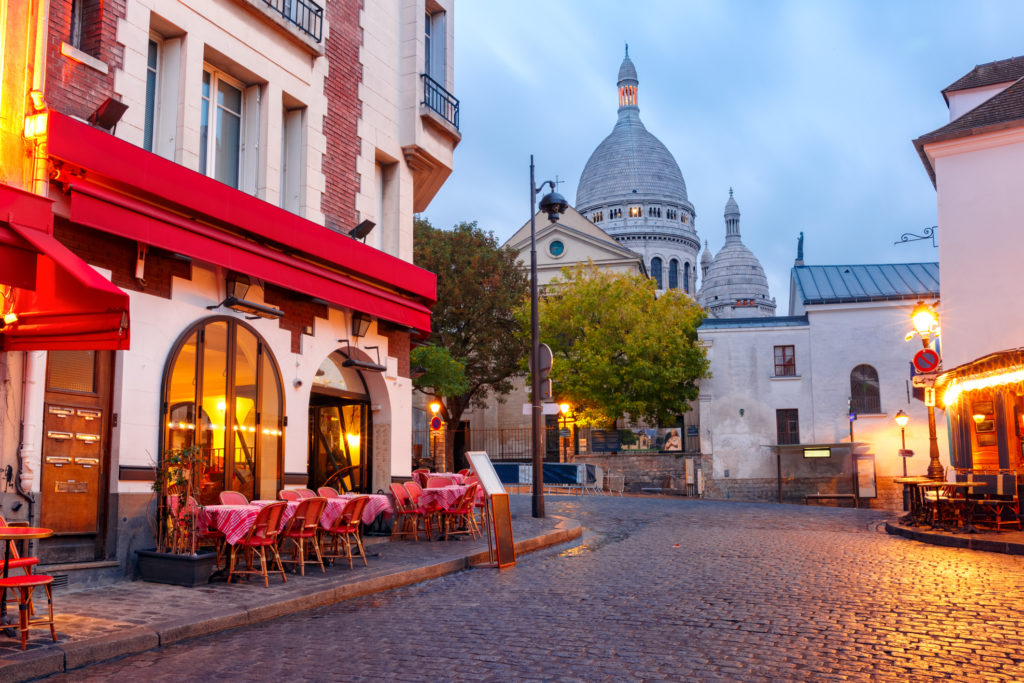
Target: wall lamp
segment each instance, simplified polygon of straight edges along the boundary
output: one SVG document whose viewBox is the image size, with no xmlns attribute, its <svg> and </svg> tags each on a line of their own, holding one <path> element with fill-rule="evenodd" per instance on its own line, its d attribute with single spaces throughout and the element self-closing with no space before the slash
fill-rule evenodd
<svg viewBox="0 0 1024 683">
<path fill-rule="evenodd" d="M 338 342 L 346 344 L 346 350 L 340 352 L 347 358 L 341 362 L 342 367 L 349 367 L 376 372 L 385 372 L 386 366 L 380 363 L 379 350 L 379 346 L 372 346 L 364 347 L 365 350 L 375 349 L 377 359 L 377 363 L 351 358 L 351 345 L 349 339 L 339 339 Z"/>
<path fill-rule="evenodd" d="M 226 279 L 226 298 L 218 304 L 207 306 L 210 311 L 222 306 L 247 314 L 248 319 L 260 318 L 273 319 L 278 319 L 284 316 L 284 312 L 276 307 L 245 300 L 245 296 L 250 288 L 250 279 L 247 275 L 235 273 L 229 273 Z"/>
<path fill-rule="evenodd" d="M 372 318 L 360 312 L 353 312 L 352 317 L 352 335 L 357 338 L 365 336 L 367 333 L 372 320 Z"/>
</svg>

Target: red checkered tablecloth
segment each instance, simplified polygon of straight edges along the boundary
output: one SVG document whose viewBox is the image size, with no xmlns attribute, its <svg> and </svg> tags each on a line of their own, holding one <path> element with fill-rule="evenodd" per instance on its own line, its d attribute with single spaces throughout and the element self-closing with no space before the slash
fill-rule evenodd
<svg viewBox="0 0 1024 683">
<path fill-rule="evenodd" d="M 209 518 L 211 527 L 219 530 L 224 534 L 228 544 L 235 544 L 243 538 L 252 526 L 261 508 L 276 501 L 266 500 L 255 500 L 247 505 L 209 505 L 205 507 L 205 511 Z M 282 516 L 280 529 L 282 529 L 294 513 L 298 503 L 294 501 L 287 501 L 287 506 Z"/>
<path fill-rule="evenodd" d="M 369 500 L 363 512 L 362 520 L 364 524 L 371 524 L 378 515 L 383 514 L 386 519 L 393 515 L 393 509 L 391 501 L 387 495 L 377 494 L 368 494 Z M 333 500 L 339 500 L 347 502 L 356 496 L 361 494 L 344 494 Z M 340 515 L 341 511 L 340 509 L 331 521 L 331 524 Z M 325 510 L 324 515 L 327 516 L 328 510 Z M 328 524 L 323 528 L 329 528 Z"/>
<path fill-rule="evenodd" d="M 419 503 L 422 508 L 431 509 L 445 509 L 451 507 L 465 492 L 467 487 L 459 485 L 452 485 L 438 488 L 424 488 L 421 493 Z"/>
</svg>

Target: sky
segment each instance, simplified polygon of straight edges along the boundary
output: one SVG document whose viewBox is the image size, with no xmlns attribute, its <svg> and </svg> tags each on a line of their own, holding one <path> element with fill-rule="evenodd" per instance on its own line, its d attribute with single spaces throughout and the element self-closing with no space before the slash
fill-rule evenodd
<svg viewBox="0 0 1024 683">
<path fill-rule="evenodd" d="M 894 244 L 905 233 L 919 234 L 936 223 L 936 194 L 911 140 L 948 123 L 948 111 L 940 91 L 979 64 L 1024 54 L 1024 2 L 1013 0 L 698 0 L 512 0 L 458 0 L 455 10 L 454 95 L 459 98 L 462 141 L 456 149 L 454 171 L 423 215 L 439 228 L 475 220 L 502 243 L 529 219 L 529 160 L 534 154 L 538 182 L 558 176 L 560 192 L 574 205 L 579 177 L 591 153 L 612 130 L 618 110 L 616 79 L 626 43 L 638 73 L 640 117 L 647 129 L 665 144 L 680 166 L 694 208 L 698 235 L 716 253 L 725 244 L 724 207 L 731 186 L 741 211 L 741 238 L 763 264 L 781 316 L 788 313 L 789 276 L 800 231 L 804 232 L 806 264 L 845 264 L 938 261 L 938 252 L 929 241 Z"/>
</svg>

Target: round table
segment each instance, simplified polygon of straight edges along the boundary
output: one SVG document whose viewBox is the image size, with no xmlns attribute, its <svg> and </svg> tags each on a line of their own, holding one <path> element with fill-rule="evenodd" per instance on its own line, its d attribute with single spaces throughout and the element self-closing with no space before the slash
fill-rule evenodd
<svg viewBox="0 0 1024 683">
<path fill-rule="evenodd" d="M 11 544 L 16 541 L 23 540 L 47 538 L 53 535 L 53 529 L 38 527 L 0 527 L 0 541 L 4 542 L 3 578 L 7 578 L 9 573 L 9 557 Z M 7 613 L 6 596 L 6 589 L 0 597 L 0 623 L 3 623 Z"/>
</svg>

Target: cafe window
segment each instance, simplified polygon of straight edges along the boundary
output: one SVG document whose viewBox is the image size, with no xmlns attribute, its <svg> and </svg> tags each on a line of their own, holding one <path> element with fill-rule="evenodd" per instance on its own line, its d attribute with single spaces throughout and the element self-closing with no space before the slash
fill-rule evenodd
<svg viewBox="0 0 1024 683">
<path fill-rule="evenodd" d="M 206 465 L 199 497 L 202 504 L 216 503 L 222 490 L 240 491 L 250 499 L 275 499 L 281 486 L 284 416 L 283 392 L 278 366 L 268 346 L 251 327 L 233 318 L 217 317 L 201 321 L 183 334 L 171 353 L 165 373 L 163 392 L 163 451 L 200 446 Z"/>
<path fill-rule="evenodd" d="M 792 345 L 776 345 L 774 348 L 774 364 L 776 377 L 789 376 L 796 376 L 795 359 L 795 347 Z"/>
<path fill-rule="evenodd" d="M 851 409 L 853 413 L 872 414 L 881 413 L 879 379 L 877 370 L 870 365 L 860 364 L 853 369 L 850 376 L 851 395 Z"/>
<path fill-rule="evenodd" d="M 777 417 L 777 442 L 780 445 L 795 444 L 800 444 L 799 434 L 798 413 L 798 409 L 780 409 L 776 411 Z"/>
</svg>

